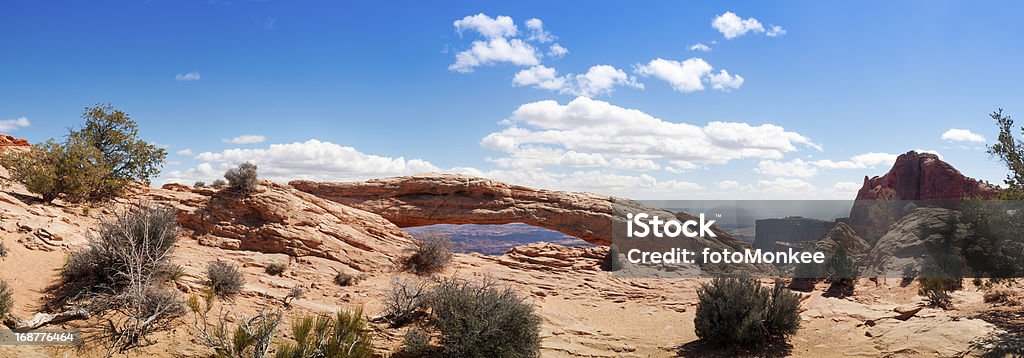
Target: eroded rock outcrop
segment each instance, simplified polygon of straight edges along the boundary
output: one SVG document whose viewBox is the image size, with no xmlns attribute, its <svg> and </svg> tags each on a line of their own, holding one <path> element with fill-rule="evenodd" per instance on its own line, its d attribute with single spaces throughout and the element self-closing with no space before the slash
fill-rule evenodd
<svg viewBox="0 0 1024 358">
<path fill-rule="evenodd" d="M 847 248 L 851 254 L 860 254 L 865 253 L 870 249 L 870 245 L 856 233 L 854 229 L 845 223 L 839 222 L 835 227 L 830 230 L 825 239 L 820 241 L 815 244 L 816 250 L 831 253 L 841 246 Z"/>
<path fill-rule="evenodd" d="M 868 221 L 868 211 L 873 201 L 882 199 L 895 200 L 929 201 L 944 200 L 960 200 L 966 198 L 992 199 L 999 192 L 998 187 L 965 176 L 951 165 L 941 160 L 935 154 L 910 151 L 899 156 L 891 168 L 885 175 L 869 178 L 865 176 L 863 186 L 858 192 L 850 217 L 855 227 Z"/>
<path fill-rule="evenodd" d="M 23 147 L 27 148 L 30 147 L 30 143 L 26 139 L 13 137 L 13 136 L 2 134 L 0 134 L 0 147 Z"/>
<path fill-rule="evenodd" d="M 225 190 L 201 189 L 196 192 L 209 196 L 207 202 L 194 210 L 183 210 L 178 219 L 182 226 L 192 230 L 200 244 L 228 249 L 287 254 L 291 256 L 316 256 L 340 262 L 360 271 L 381 271 L 396 263 L 403 252 L 413 246 L 413 241 L 406 233 L 387 220 L 375 214 L 316 197 L 281 184 L 264 182 L 250 195 L 244 196 Z M 165 188 L 169 191 L 182 189 L 172 185 Z"/>
<path fill-rule="evenodd" d="M 921 272 L 926 261 L 943 255 L 960 256 L 965 245 L 964 240 L 972 234 L 965 223 L 961 221 L 959 212 L 942 208 L 929 207 L 917 209 L 909 213 L 894 224 L 889 232 L 881 237 L 867 255 L 866 275 L 894 277 L 900 277 L 904 268 L 909 266 L 917 272 Z"/>
</svg>

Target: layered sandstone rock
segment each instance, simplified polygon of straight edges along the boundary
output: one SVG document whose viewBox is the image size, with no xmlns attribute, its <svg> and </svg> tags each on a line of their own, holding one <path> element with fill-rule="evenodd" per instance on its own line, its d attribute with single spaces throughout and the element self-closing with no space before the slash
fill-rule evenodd
<svg viewBox="0 0 1024 358">
<path fill-rule="evenodd" d="M 965 239 L 973 235 L 966 225 L 960 218 L 960 213 L 949 209 L 934 207 L 916 209 L 902 218 L 893 225 L 890 231 L 883 235 L 869 252 L 865 272 L 869 276 L 901 277 L 904 267 L 912 267 L 917 273 L 923 270 L 926 261 L 930 258 L 934 259 L 939 255 L 961 256 L 965 243 Z"/>
<path fill-rule="evenodd" d="M 845 247 L 852 254 L 860 254 L 865 253 L 870 249 L 870 245 L 856 233 L 854 229 L 845 223 L 839 222 L 835 227 L 830 230 L 825 239 L 816 243 L 816 250 L 824 252 L 834 252 L 840 246 Z"/>
<path fill-rule="evenodd" d="M 26 139 L 13 137 L 13 136 L 2 134 L 0 134 L 0 147 L 29 147 L 30 145 Z"/>
<path fill-rule="evenodd" d="M 194 210 L 183 210 L 178 219 L 183 227 L 191 229 L 201 244 L 228 249 L 287 254 L 294 257 L 313 256 L 340 262 L 360 271 L 384 271 L 393 268 L 405 251 L 413 247 L 413 241 L 405 232 L 378 215 L 322 199 L 281 184 L 266 182 L 260 184 L 256 191 L 245 197 L 227 190 L 215 191 L 208 188 L 196 191 L 209 196 L 207 201 Z M 166 193 L 183 189 L 172 185 L 166 187 Z"/>
<path fill-rule="evenodd" d="M 867 222 L 869 208 L 874 200 L 908 200 L 917 201 L 960 200 L 966 198 L 992 199 L 998 192 L 998 187 L 965 176 L 951 165 L 941 160 L 935 154 L 910 151 L 899 156 L 889 171 L 884 175 L 871 178 L 865 176 L 863 186 L 858 192 L 855 203 L 851 211 L 851 219 L 855 226 Z"/>
</svg>

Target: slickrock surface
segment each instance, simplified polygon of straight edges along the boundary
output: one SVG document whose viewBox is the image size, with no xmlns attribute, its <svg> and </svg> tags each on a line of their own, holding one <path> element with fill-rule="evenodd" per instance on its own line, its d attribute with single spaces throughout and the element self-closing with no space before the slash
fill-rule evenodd
<svg viewBox="0 0 1024 358">
<path fill-rule="evenodd" d="M 253 193 L 245 196 L 226 190 L 201 189 L 196 191 L 204 196 L 195 209 L 181 211 L 178 223 L 191 230 L 200 244 L 228 249 L 272 253 L 283 253 L 295 257 L 314 256 L 340 262 L 358 271 L 380 271 L 391 265 L 397 265 L 399 256 L 413 247 L 413 241 L 408 234 L 378 215 L 319 198 L 282 184 L 263 182 Z"/>
</svg>

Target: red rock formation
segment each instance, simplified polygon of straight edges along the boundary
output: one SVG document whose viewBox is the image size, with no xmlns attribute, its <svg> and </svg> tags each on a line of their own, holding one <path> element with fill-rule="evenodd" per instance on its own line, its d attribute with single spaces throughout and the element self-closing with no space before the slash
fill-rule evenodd
<svg viewBox="0 0 1024 358">
<path fill-rule="evenodd" d="M 30 143 L 26 139 L 20 138 L 16 138 L 10 135 L 0 134 L 0 147 L 26 147 L 24 148 L 30 147 Z"/>
<path fill-rule="evenodd" d="M 851 211 L 851 219 L 857 224 L 865 221 L 871 201 L 880 199 L 899 200 L 958 200 L 966 198 L 992 199 L 998 192 L 998 187 L 965 176 L 951 165 L 941 160 L 934 154 L 910 151 L 899 156 L 890 170 L 886 175 L 869 178 L 865 176 L 863 185 L 856 197 L 857 201 Z"/>
</svg>

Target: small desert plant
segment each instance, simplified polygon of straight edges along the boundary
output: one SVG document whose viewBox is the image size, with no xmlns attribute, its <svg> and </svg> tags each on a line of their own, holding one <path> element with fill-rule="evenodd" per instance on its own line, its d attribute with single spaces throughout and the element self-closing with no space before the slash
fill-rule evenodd
<svg viewBox="0 0 1024 358">
<path fill-rule="evenodd" d="M 298 286 L 294 286 L 289 292 L 283 299 L 283 303 L 285 307 L 290 306 L 291 302 L 296 299 L 301 298 L 305 296 L 305 290 Z"/>
<path fill-rule="evenodd" d="M 216 357 L 244 357 L 263 358 L 268 354 L 274 334 L 283 317 L 280 312 L 268 312 L 261 309 L 256 316 L 238 319 L 238 324 L 232 328 L 227 322 L 227 316 L 222 314 L 214 324 L 210 322 L 209 315 L 214 303 L 215 293 L 208 288 L 200 295 L 192 294 L 187 303 L 193 314 L 193 327 L 198 333 L 200 341 L 209 348 L 213 349 Z"/>
<path fill-rule="evenodd" d="M 950 292 L 954 291 L 959 288 L 952 280 L 942 277 L 931 276 L 927 277 L 920 277 L 918 280 L 920 285 L 918 294 L 927 297 L 928 301 L 930 305 L 944 309 L 948 309 L 952 307 L 952 302 Z"/>
<path fill-rule="evenodd" d="M 534 311 L 533 306 L 507 286 L 498 286 L 494 281 L 487 279 L 478 283 L 455 278 L 443 279 L 435 289 L 428 302 L 432 314 L 431 321 L 439 334 L 439 355 L 453 357 L 535 357 L 539 356 L 540 340 L 539 335 L 541 320 Z"/>
<path fill-rule="evenodd" d="M 229 169 L 224 175 L 228 182 L 231 189 L 246 194 L 251 193 L 256 188 L 257 182 L 257 165 L 248 162 L 245 162 L 238 165 L 237 167 Z"/>
<path fill-rule="evenodd" d="M 384 316 L 390 323 L 392 327 L 400 327 L 416 319 L 419 315 L 423 314 L 423 309 L 429 294 L 427 281 L 413 278 L 401 279 L 396 278 L 392 282 L 390 291 L 384 300 Z"/>
<path fill-rule="evenodd" d="M 334 316 L 326 315 L 307 316 L 296 319 L 291 326 L 295 344 L 288 343 L 278 347 L 275 358 L 306 358 L 327 357 L 350 358 L 367 358 L 372 356 L 372 337 L 367 328 L 367 321 L 363 316 L 361 307 L 351 311 L 339 311 Z"/>
<path fill-rule="evenodd" d="M 357 284 L 361 280 L 361 276 L 340 272 L 338 272 L 334 278 L 334 283 L 340 286 L 351 286 Z"/>
<path fill-rule="evenodd" d="M 762 346 L 778 339 L 783 339 L 795 333 L 799 327 L 799 300 L 797 295 L 783 288 L 781 281 L 776 281 L 774 288 L 767 289 L 754 279 L 744 277 L 720 277 L 702 285 L 697 291 L 698 303 L 694 322 L 697 336 L 708 343 L 716 345 L 738 345 L 744 347 L 753 347 Z"/>
<path fill-rule="evenodd" d="M 207 269 L 207 285 L 217 296 L 224 297 L 230 297 L 240 293 L 245 283 L 245 278 L 243 273 L 234 265 L 224 261 L 218 260 L 209 263 Z"/>
<path fill-rule="evenodd" d="M 9 251 L 5 243 L 1 241 L 0 242 L 0 257 L 7 257 L 9 253 Z"/>
<path fill-rule="evenodd" d="M 993 287 L 986 290 L 983 296 L 984 302 L 988 303 L 992 303 L 1011 302 L 1012 297 L 1014 296 L 1014 292 L 1008 288 L 1002 287 Z"/>
<path fill-rule="evenodd" d="M 613 243 L 609 248 L 609 250 L 602 264 L 604 270 L 609 271 L 617 271 L 622 270 L 623 266 L 618 246 Z"/>
<path fill-rule="evenodd" d="M 101 221 L 98 235 L 90 237 L 87 247 L 69 254 L 60 272 L 60 282 L 50 289 L 52 307 L 63 307 L 70 304 L 84 306 L 88 311 L 104 318 L 109 323 L 105 329 L 112 343 L 111 348 L 123 352 L 140 345 L 152 343 L 147 337 L 152 332 L 170 328 L 174 318 L 183 313 L 184 309 L 175 292 L 164 288 L 167 281 L 166 272 L 171 268 L 170 257 L 178 232 L 175 209 L 140 203 L 133 208 L 117 213 L 114 219 Z"/>
<path fill-rule="evenodd" d="M 274 276 L 280 276 L 284 273 L 287 268 L 287 264 L 276 262 L 270 262 L 265 267 L 265 273 Z"/>
<path fill-rule="evenodd" d="M 403 338 L 403 342 L 398 356 L 412 358 L 429 357 L 432 355 L 434 348 L 431 344 L 431 337 L 428 331 L 417 328 L 412 328 L 406 332 Z"/>
<path fill-rule="evenodd" d="M 428 232 L 417 238 L 416 247 L 410 255 L 404 259 L 403 264 L 406 269 L 420 275 L 438 272 L 444 269 L 451 261 L 453 256 L 451 239 L 448 235 L 438 232 Z"/>
<path fill-rule="evenodd" d="M 225 180 L 221 179 L 215 179 L 211 184 L 212 187 L 222 187 L 228 184 L 227 183 Z"/>
<path fill-rule="evenodd" d="M 12 310 L 13 306 L 14 306 L 13 293 L 11 289 L 8 284 L 4 281 L 0 280 L 0 318 L 6 317 Z"/>
<path fill-rule="evenodd" d="M 856 263 L 851 257 L 848 250 L 845 245 L 838 245 L 834 253 L 828 259 L 825 264 L 825 272 L 830 283 L 830 286 L 827 292 L 831 295 L 842 297 L 852 295 L 854 291 L 855 285 L 859 272 Z"/>
<path fill-rule="evenodd" d="M 902 273 L 901 286 L 906 287 L 916 279 L 918 275 L 918 271 L 913 264 L 906 264 L 903 268 Z"/>
<path fill-rule="evenodd" d="M 159 276 L 169 282 L 175 282 L 181 279 L 185 274 L 185 269 L 181 265 L 175 264 L 165 265 L 158 273 L 158 277 Z"/>
<path fill-rule="evenodd" d="M 206 187 L 206 183 L 203 181 L 196 181 L 193 186 L 193 187 L 198 188 Z"/>
</svg>

